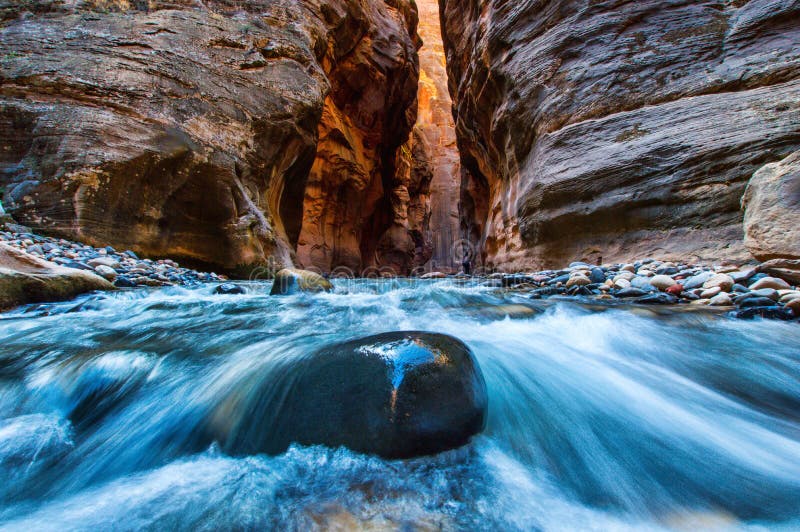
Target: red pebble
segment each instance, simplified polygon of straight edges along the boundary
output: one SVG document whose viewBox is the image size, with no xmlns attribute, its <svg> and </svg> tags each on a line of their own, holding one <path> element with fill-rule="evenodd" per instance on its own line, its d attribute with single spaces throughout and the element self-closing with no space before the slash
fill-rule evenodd
<svg viewBox="0 0 800 532">
<path fill-rule="evenodd" d="M 680 295 L 683 291 L 683 286 L 679 284 L 676 284 L 667 289 L 666 292 L 673 295 L 677 296 Z"/>
</svg>

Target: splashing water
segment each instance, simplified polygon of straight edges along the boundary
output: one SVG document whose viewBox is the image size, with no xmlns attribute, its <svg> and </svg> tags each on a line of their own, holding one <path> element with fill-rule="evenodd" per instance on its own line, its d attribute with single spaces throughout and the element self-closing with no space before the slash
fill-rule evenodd
<svg viewBox="0 0 800 532">
<path fill-rule="evenodd" d="M 270 529 L 293 530 L 382 528 L 462 530 L 798 529 L 800 518 L 800 328 L 796 324 L 736 321 L 709 313 L 625 307 L 593 308 L 569 302 L 532 302 L 520 296 L 440 281 L 417 283 L 393 280 L 357 282 L 330 294 L 269 297 L 270 283 L 250 283 L 244 296 L 214 296 L 212 287 L 125 292 L 88 296 L 73 302 L 24 308 L 0 317 L 0 528 L 13 530 L 72 529 Z M 269 419 L 254 419 L 246 407 L 259 394 L 270 393 L 271 376 L 326 345 L 399 329 L 447 333 L 464 341 L 474 351 L 487 381 L 490 409 L 487 430 L 466 447 L 437 456 L 392 462 L 339 449 L 293 447 L 281 456 L 226 457 L 217 443 L 242 426 L 269 427 Z"/>
</svg>

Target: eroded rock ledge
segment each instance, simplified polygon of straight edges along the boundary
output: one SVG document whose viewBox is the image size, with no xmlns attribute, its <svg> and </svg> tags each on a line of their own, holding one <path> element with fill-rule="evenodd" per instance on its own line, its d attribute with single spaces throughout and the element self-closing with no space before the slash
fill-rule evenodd
<svg viewBox="0 0 800 532">
<path fill-rule="evenodd" d="M 579 2 L 575 0 L 529 1 L 440 0 L 451 90 L 455 102 L 457 135 L 467 175 L 462 185 L 462 230 L 480 249 L 486 262 L 510 270 L 553 266 L 572 260 L 621 260 L 625 257 L 649 255 L 678 260 L 746 259 L 740 202 L 749 178 L 764 165 L 780 161 L 800 147 L 800 8 L 797 3 L 774 0 L 712 1 Z"/>
<path fill-rule="evenodd" d="M 45 232 L 98 245 L 129 248 L 148 256 L 167 256 L 240 274 L 274 257 L 276 267 L 298 262 L 330 269 L 342 264 L 356 269 L 376 261 L 374 251 L 392 228 L 393 213 L 414 199 L 396 194 L 396 161 L 416 118 L 417 59 L 416 10 L 409 0 L 362 2 L 356 0 L 164 1 L 97 1 L 2 3 L 0 88 L 0 178 L 6 207 L 19 221 Z"/>
</svg>

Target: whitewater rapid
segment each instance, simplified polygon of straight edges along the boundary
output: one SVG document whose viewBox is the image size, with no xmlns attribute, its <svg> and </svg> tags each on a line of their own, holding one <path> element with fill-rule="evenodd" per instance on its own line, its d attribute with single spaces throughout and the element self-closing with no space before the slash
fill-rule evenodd
<svg viewBox="0 0 800 532">
<path fill-rule="evenodd" d="M 519 295 L 445 281 L 340 281 L 332 294 L 269 297 L 270 283 L 249 283 L 246 295 L 214 296 L 212 287 L 142 290 L 87 296 L 73 302 L 27 307 L 0 316 L 0 528 L 13 530 L 256 529 L 298 530 L 363 527 L 460 530 L 499 530 L 758 529 L 800 528 L 800 329 L 793 323 L 733 320 L 710 312 L 670 311 L 622 305 L 603 307 L 560 301 L 536 302 Z M 268 425 L 244 407 L 270 383 L 269 374 L 324 346 L 381 332 L 422 330 L 453 335 L 472 348 L 487 381 L 490 415 L 486 431 L 465 448 L 432 457 L 392 462 L 339 449 L 294 447 L 280 456 L 226 456 L 219 441 L 241 424 Z"/>
</svg>

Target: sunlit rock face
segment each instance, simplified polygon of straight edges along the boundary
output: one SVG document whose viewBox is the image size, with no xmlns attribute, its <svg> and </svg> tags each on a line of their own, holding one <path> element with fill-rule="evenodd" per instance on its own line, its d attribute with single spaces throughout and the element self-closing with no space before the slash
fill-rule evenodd
<svg viewBox="0 0 800 532">
<path fill-rule="evenodd" d="M 453 245 L 459 238 L 459 220 L 458 207 L 461 171 L 452 112 L 452 103 L 448 90 L 448 82 L 440 22 L 438 0 L 421 0 L 417 2 L 420 18 L 419 33 L 424 43 L 419 54 L 420 62 L 419 107 L 417 123 L 415 127 L 415 137 L 421 153 L 418 159 L 420 171 L 428 171 L 430 182 L 430 219 L 425 231 L 425 240 L 431 248 L 430 269 L 437 270 L 456 269 L 461 266 L 454 261 Z"/>
<path fill-rule="evenodd" d="M 0 12 L 0 77 L 0 184 L 4 189 L 4 205 L 18 220 L 43 231 L 93 243 L 133 249 L 148 255 L 168 256 L 241 273 L 274 257 L 277 267 L 307 261 L 315 245 L 329 250 L 334 257 L 327 265 L 358 263 L 361 249 L 373 247 L 385 226 L 375 216 L 392 197 L 382 183 L 393 178 L 396 157 L 415 120 L 417 73 L 416 11 L 411 1 L 306 0 L 97 2 L 11 3 Z M 339 233 L 325 232 L 318 220 L 337 220 Z"/>
<path fill-rule="evenodd" d="M 596 2 L 570 1 L 441 0 L 451 93 L 455 100 L 456 130 L 467 174 L 461 186 L 464 233 L 481 248 L 485 261 L 509 269 L 556 265 L 576 259 L 606 261 L 647 255 L 688 259 L 747 259 L 740 202 L 749 179 L 763 165 L 780 161 L 800 147 L 800 8 L 797 3 L 774 0 Z"/>
<path fill-rule="evenodd" d="M 419 13 L 418 33 L 422 40 L 419 59 L 418 101 L 416 120 L 409 139 L 398 151 L 393 145 L 388 153 L 381 153 L 374 138 L 384 126 L 381 122 L 368 127 L 356 127 L 338 112 L 340 108 L 332 101 L 326 102 L 320 133 L 319 155 L 312 170 L 307 189 L 303 227 L 298 248 L 298 257 L 303 266 L 345 272 L 361 269 L 373 274 L 392 273 L 402 274 L 429 264 L 436 268 L 452 267 L 451 248 L 459 235 L 458 202 L 460 179 L 460 162 L 457 150 L 441 33 L 437 0 L 424 0 L 416 3 Z M 412 86 L 402 85 L 403 101 L 409 97 Z M 393 127 L 407 128 L 410 123 L 402 120 Z M 410 81 L 417 77 L 409 75 L 406 79 Z"/>
</svg>

